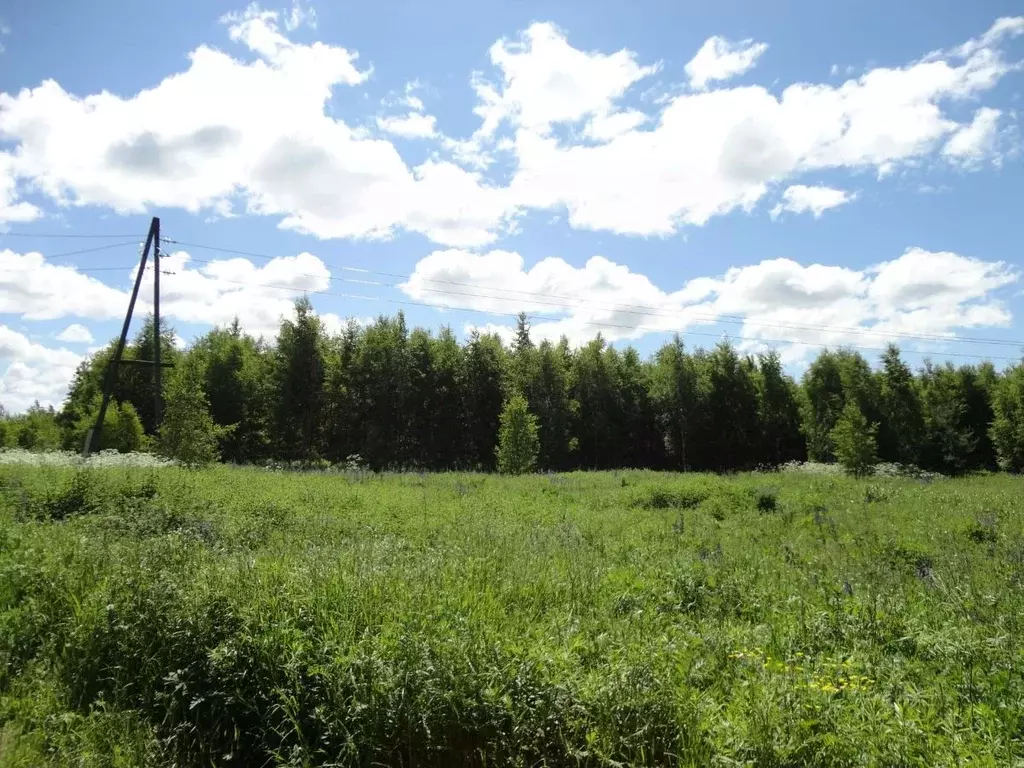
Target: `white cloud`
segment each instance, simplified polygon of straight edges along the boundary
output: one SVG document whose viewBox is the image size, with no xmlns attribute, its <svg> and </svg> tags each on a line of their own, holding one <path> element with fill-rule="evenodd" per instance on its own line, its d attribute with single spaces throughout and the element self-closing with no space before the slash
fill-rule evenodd
<svg viewBox="0 0 1024 768">
<path fill-rule="evenodd" d="M 978 97 L 1014 68 L 996 46 L 1010 32 L 998 25 L 983 36 L 942 59 L 932 55 L 898 68 L 877 68 L 837 86 L 799 82 L 786 88 L 778 96 L 759 86 L 721 88 L 699 93 L 683 93 L 667 99 L 653 127 L 625 130 L 599 146 L 569 143 L 550 134 L 552 122 L 574 123 L 586 119 L 588 114 L 614 115 L 616 94 L 646 73 L 634 63 L 627 76 L 607 80 L 606 88 L 574 86 L 582 94 L 600 94 L 581 104 L 555 98 L 541 86 L 559 70 L 537 46 L 522 46 L 515 55 L 513 72 L 505 72 L 506 90 L 478 88 L 483 133 L 491 132 L 510 114 L 515 123 L 514 150 L 517 166 L 509 187 L 514 202 L 532 209 L 566 209 L 571 227 L 643 235 L 671 235 L 686 225 L 702 225 L 715 216 L 755 206 L 773 184 L 807 173 L 827 169 L 874 169 L 880 177 L 893 173 L 903 163 L 917 163 L 934 155 L 961 126 L 944 112 L 946 102 Z M 546 45 L 561 51 L 569 45 L 554 29 L 545 30 Z M 511 94 L 521 71 L 529 72 L 535 91 L 524 87 Z M 563 56 L 572 61 L 600 56 L 577 51 Z M 499 68 L 509 67 L 505 54 L 494 57 Z M 590 74 L 591 68 L 577 63 L 575 70 Z M 563 75 L 556 83 L 572 82 Z M 628 53 L 620 60 L 633 63 Z"/>
<path fill-rule="evenodd" d="M 68 326 L 59 334 L 56 337 L 57 340 L 71 343 L 83 343 L 90 344 L 94 342 L 94 338 L 92 334 L 86 326 L 76 323 Z"/>
<path fill-rule="evenodd" d="M 776 219 L 784 211 L 800 214 L 810 212 L 817 219 L 824 211 L 843 205 L 855 199 L 857 195 L 848 193 L 844 190 L 836 189 L 825 186 L 816 186 L 794 185 L 787 188 L 782 195 L 782 199 L 770 212 L 771 218 Z"/>
<path fill-rule="evenodd" d="M 227 326 L 237 317 L 242 327 L 256 336 L 275 337 L 282 317 L 290 315 L 294 300 L 308 291 L 325 291 L 330 285 L 330 272 L 319 258 L 308 253 L 272 259 L 263 265 L 256 265 L 244 258 L 216 260 L 206 263 L 193 263 L 188 253 L 177 251 L 161 257 L 161 267 L 172 273 L 161 278 L 161 313 L 170 319 L 190 323 Z M 152 305 L 152 284 L 144 279 L 139 301 L 142 312 L 149 311 Z"/>
<path fill-rule="evenodd" d="M 913 247 L 897 258 L 862 270 L 823 264 L 802 265 L 789 259 L 771 259 L 747 266 L 730 268 L 723 275 L 694 278 L 675 291 L 664 291 L 645 276 L 597 255 L 576 268 L 559 258 L 546 258 L 527 270 L 520 254 L 504 251 L 474 254 L 454 249 L 434 252 L 421 260 L 402 290 L 417 301 L 509 315 L 524 311 L 534 316 L 532 327 L 535 338 L 555 339 L 564 334 L 577 344 L 601 332 L 609 340 L 637 338 L 649 333 L 684 331 L 722 321 L 737 321 L 746 348 L 756 348 L 776 340 L 791 361 L 805 356 L 816 345 L 850 344 L 873 346 L 919 334 L 954 337 L 959 328 L 1008 325 L 1012 316 L 993 293 L 1019 280 L 1019 271 L 1001 262 L 987 262 L 949 252 L 930 252 Z M 492 323 L 488 327 L 506 333 L 511 326 Z"/>
<path fill-rule="evenodd" d="M 17 182 L 14 172 L 13 157 L 8 153 L 0 151 L 0 226 L 7 223 L 31 221 L 41 217 L 42 211 L 36 206 L 24 201 L 17 201 Z"/>
<path fill-rule="evenodd" d="M 370 138 L 324 112 L 333 87 L 363 83 L 370 73 L 355 66 L 356 54 L 340 47 L 319 43 L 303 45 L 290 41 L 281 31 L 276 14 L 251 7 L 245 14 L 228 17 L 230 37 L 255 54 L 252 61 L 241 61 L 204 45 L 191 52 L 189 69 L 127 99 L 105 92 L 78 99 L 50 80 L 14 95 L 0 93 L 0 137 L 15 141 L 14 173 L 31 181 L 43 194 L 67 204 L 109 206 L 119 212 L 136 212 L 152 206 L 229 211 L 240 199 L 248 212 L 283 217 L 281 226 L 322 237 L 388 238 L 401 228 L 425 234 L 436 241 L 472 247 L 492 240 L 512 211 L 504 193 L 450 162 L 434 159 L 410 170 L 391 142 Z"/>
<path fill-rule="evenodd" d="M 953 162 L 966 166 L 976 165 L 986 158 L 999 158 L 997 149 L 999 121 L 1002 114 L 1000 110 L 987 107 L 978 109 L 971 123 L 961 127 L 952 135 L 942 150 L 942 154 Z"/>
<path fill-rule="evenodd" d="M 257 335 L 275 336 L 281 316 L 290 314 L 294 300 L 306 291 L 325 291 L 330 285 L 330 272 L 319 258 L 308 253 L 272 259 L 262 266 L 242 257 L 194 263 L 187 252 L 178 251 L 163 254 L 160 267 L 169 273 L 161 278 L 161 313 L 171 321 L 213 325 L 228 325 L 237 316 L 248 331 Z M 80 317 L 92 319 L 123 319 L 130 292 L 109 286 L 68 266 L 52 265 L 39 253 L 20 254 L 0 250 L 0 313 L 16 315 L 28 320 L 49 320 L 67 317 Z M 141 286 L 135 312 L 137 318 L 152 310 L 151 264 Z M 64 330 L 59 338 L 66 341 L 90 341 L 83 338 L 89 331 L 77 323 Z M 134 279 L 136 267 L 124 274 L 125 284 Z"/>
<path fill-rule="evenodd" d="M 304 7 L 298 0 L 294 0 L 285 22 L 285 26 L 288 31 L 292 31 L 304 25 L 313 30 L 317 30 L 317 15 L 315 9 L 310 6 Z"/>
<path fill-rule="evenodd" d="M 111 287 L 96 279 L 78 272 L 75 267 L 52 265 L 38 252 L 20 254 L 4 249 L 0 254 L 0 314 L 17 314 L 28 320 L 47 320 L 71 316 L 95 319 L 108 319 L 123 316 L 128 300 L 128 293 Z"/>
<path fill-rule="evenodd" d="M 586 137 L 601 141 L 607 141 L 619 136 L 630 132 L 644 124 L 649 120 L 648 116 L 637 110 L 627 110 L 609 114 L 596 115 L 585 126 L 584 133 Z"/>
<path fill-rule="evenodd" d="M 6 369 L 0 376 L 0 401 L 7 410 L 15 412 L 25 411 L 37 399 L 42 405 L 59 405 L 65 397 L 68 385 L 82 357 L 65 349 L 50 348 L 31 341 L 23 334 L 4 325 L 0 325 L 0 363 L 7 363 Z"/>
<path fill-rule="evenodd" d="M 435 116 L 414 112 L 410 112 L 403 116 L 377 117 L 377 128 L 387 133 L 405 138 L 431 138 L 437 135 Z"/>
<path fill-rule="evenodd" d="M 545 136 L 554 123 L 574 122 L 589 117 L 606 117 L 612 110 L 613 104 L 631 85 L 657 71 L 658 65 L 640 66 L 633 52 L 624 49 L 612 54 L 581 51 L 572 47 L 562 32 L 551 23 L 535 23 L 526 30 L 518 41 L 499 40 L 490 49 L 490 61 L 500 70 L 501 80 L 496 86 L 478 75 L 472 82 L 480 102 L 473 111 L 484 120 L 479 133 L 484 136 L 492 136 L 504 120 L 510 122 Z"/>
<path fill-rule="evenodd" d="M 972 123 L 963 125 L 951 116 L 954 101 L 980 100 L 1003 76 L 1020 68 L 1006 60 L 1000 45 L 1024 28 L 1024 18 L 1000 19 L 980 37 L 900 66 L 875 68 L 841 84 L 797 82 L 777 92 L 758 85 L 731 87 L 720 82 L 754 64 L 764 44 L 709 38 L 688 67 L 698 93 L 668 85 L 671 94 L 642 110 L 625 102 L 630 88 L 659 71 L 659 63 L 640 63 L 635 52 L 580 51 L 553 24 L 534 23 L 517 40 L 500 39 L 489 50 L 493 72 L 472 77 L 479 128 L 467 138 L 441 135 L 410 82 L 401 100 L 409 114 L 380 118 L 380 129 L 435 142 L 427 161 L 410 166 L 391 142 L 333 116 L 328 107 L 334 88 L 365 83 L 371 70 L 358 68 L 356 53 L 328 43 L 299 44 L 285 34 L 293 18 L 254 7 L 226 18 L 229 38 L 245 48 L 241 59 L 204 45 L 190 52 L 188 68 L 130 97 L 103 92 L 78 98 L 51 80 L 16 94 L 0 94 L 0 138 L 14 147 L 0 155 L 0 220 L 24 220 L 41 214 L 18 191 L 28 187 L 64 205 L 100 205 L 125 213 L 160 207 L 231 214 L 235 209 L 280 218 L 280 226 L 324 238 L 389 238 L 404 231 L 419 233 L 439 244 L 467 248 L 486 246 L 515 227 L 517 218 L 532 209 L 563 214 L 571 227 L 627 234 L 667 236 L 738 209 L 751 210 L 776 185 L 798 186 L 800 175 L 828 169 L 874 172 L 879 178 L 944 155 L 959 162 L 986 157 L 999 149 L 989 141 L 992 110 L 982 105 Z M 487 174 L 498 156 L 510 162 L 491 178 Z"/>
<path fill-rule="evenodd" d="M 691 86 L 697 89 L 704 89 L 712 81 L 723 81 L 744 73 L 755 66 L 758 58 L 769 48 L 766 43 L 756 43 L 750 38 L 735 43 L 719 36 L 712 36 L 707 39 L 694 57 L 684 66 L 690 81 Z"/>
</svg>

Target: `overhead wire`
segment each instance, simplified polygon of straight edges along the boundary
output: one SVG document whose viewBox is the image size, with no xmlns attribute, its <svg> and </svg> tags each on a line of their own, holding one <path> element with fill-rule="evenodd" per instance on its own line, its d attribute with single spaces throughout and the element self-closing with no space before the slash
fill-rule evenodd
<svg viewBox="0 0 1024 768">
<path fill-rule="evenodd" d="M 515 290 L 440 279 L 422 278 L 428 282 L 485 290 L 520 294 L 529 298 L 530 303 L 553 307 L 565 311 L 575 309 L 598 309 L 674 319 L 749 324 L 749 318 L 725 315 L 703 315 L 691 312 L 669 312 L 647 305 L 614 304 L 602 306 L 574 297 Z M 246 286 L 388 303 L 516 318 L 519 314 L 461 306 L 274 285 L 203 275 L 207 279 Z M 666 333 L 677 331 L 689 336 L 722 338 L 722 334 L 696 331 L 684 328 L 678 329 L 573 319 L 576 324 L 588 327 Z M 758 326 L 794 330 L 804 330 L 890 337 L 891 333 L 860 328 L 846 328 L 834 326 L 769 322 L 758 322 Z M 941 343 L 971 343 L 1016 346 L 1024 346 L 1024 341 L 945 336 L 933 334 L 898 334 L 900 338 Z M 29 233 L 1 233 L 12 236 L 87 237 L 123 237 L 132 240 L 57 254 L 47 257 L 53 259 L 112 249 L 142 242 L 138 235 L 33 235 Z M 161 242 L 270 261 L 282 257 L 161 237 Z M 445 295 L 486 299 L 492 301 L 519 301 L 512 297 L 420 287 L 423 291 Z M 731 339 L 763 344 L 793 344 L 817 347 L 826 346 L 822 343 L 790 339 L 772 339 L 729 335 Z M 325 265 L 330 269 L 391 277 L 408 280 L 415 276 L 358 267 Z M 298 276 L 401 289 L 401 284 L 308 274 Z M 1015 361 L 1021 358 L 937 351 L 932 353 L 952 357 Z M 130 270 L 130 267 L 75 268 L 84 272 Z M 862 351 L 885 352 L 885 348 L 845 345 Z M 552 322 L 549 316 L 533 314 L 526 316 L 531 319 Z M 547 298 L 560 298 L 578 303 L 568 304 L 546 301 Z M 189 257 L 195 263 L 213 264 L 217 262 Z M 926 355 L 931 353 L 923 350 L 907 350 L 908 353 Z M 0 270 L 6 272 L 18 272 L 23 270 Z M 177 273 L 161 270 L 171 276 Z"/>
<path fill-rule="evenodd" d="M 67 257 L 108 250 L 130 245 L 138 245 L 142 240 L 136 236 L 133 236 L 133 240 L 123 242 L 107 244 L 90 248 L 80 249 L 46 256 L 47 260 Z"/>
<path fill-rule="evenodd" d="M 202 275 L 206 279 L 244 286 L 287 291 L 308 294 L 384 302 L 393 304 L 485 314 L 502 317 L 516 318 L 519 314 L 431 303 L 343 293 L 292 286 L 285 286 L 261 283 L 245 280 L 238 280 L 207 275 Z M 675 329 L 657 328 L 639 325 L 628 325 L 600 322 L 577 321 L 582 326 L 589 327 L 635 331 L 670 333 Z M 770 345 L 798 344 L 803 346 L 820 347 L 827 346 L 818 342 L 773 339 L 729 335 L 728 339 Z M 942 351 L 934 353 L 952 357 L 986 360 L 1011 361 L 1019 361 L 1019 357 L 994 356 Z M 722 334 L 679 329 L 684 335 L 723 339 Z M 843 345 L 860 351 L 885 352 L 886 348 Z M 905 353 L 927 355 L 932 353 L 920 350 L 905 350 Z M 528 319 L 552 320 L 548 317 L 527 315 Z"/>
<path fill-rule="evenodd" d="M 749 318 L 732 315 L 705 314 L 684 309 L 673 312 L 646 305 L 612 304 L 601 305 L 581 299 L 557 294 L 545 294 L 431 278 L 420 278 L 428 282 L 485 290 L 520 294 L 529 297 L 529 302 L 564 310 L 579 309 L 598 309 L 644 316 L 691 319 L 710 323 L 747 324 L 751 322 Z M 757 321 L 758 326 L 771 328 L 887 338 L 894 336 L 893 332 L 860 328 L 774 321 Z M 1000 339 L 920 333 L 899 333 L 899 338 L 944 343 L 969 343 L 999 346 L 1024 347 L 1024 340 Z M 165 239 L 169 243 L 272 261 L 278 257 L 258 253 Z M 509 302 L 518 300 L 510 297 L 447 290 L 418 286 L 425 292 Z M 358 267 L 326 265 L 328 269 L 393 277 L 406 280 L 413 279 L 413 275 L 381 271 Z M 401 289 L 400 284 L 353 280 L 330 275 L 326 278 L 333 281 L 368 284 Z M 551 298 L 579 302 L 569 305 L 559 302 L 547 301 Z M 189 257 L 193 262 L 210 264 L 214 262 Z M 322 279 L 323 275 L 301 275 Z"/>
<path fill-rule="evenodd" d="M 72 239 L 76 238 L 83 239 L 102 239 L 133 238 L 138 236 L 135 234 L 89 234 L 67 233 L 42 233 L 20 232 L 0 232 L 0 237 L 20 237 L 50 239 Z"/>
<path fill-rule="evenodd" d="M 86 273 L 113 271 L 119 271 L 128 272 L 137 265 L 121 265 L 123 266 L 99 267 L 85 268 L 77 267 L 73 267 L 77 272 Z M 0 267 L 0 273 L 27 273 L 41 271 L 41 267 L 35 267 L 27 269 L 11 269 Z M 58 267 L 63 265 L 50 265 Z"/>
</svg>

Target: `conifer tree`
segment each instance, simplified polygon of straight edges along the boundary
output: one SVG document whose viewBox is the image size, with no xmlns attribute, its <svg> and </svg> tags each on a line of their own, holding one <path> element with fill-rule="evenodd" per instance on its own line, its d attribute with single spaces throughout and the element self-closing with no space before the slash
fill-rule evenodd
<svg viewBox="0 0 1024 768">
<path fill-rule="evenodd" d="M 851 399 L 845 406 L 837 423 L 830 435 L 838 461 L 848 473 L 858 477 L 870 474 L 877 460 L 876 425 L 869 423 L 856 402 Z"/>
</svg>

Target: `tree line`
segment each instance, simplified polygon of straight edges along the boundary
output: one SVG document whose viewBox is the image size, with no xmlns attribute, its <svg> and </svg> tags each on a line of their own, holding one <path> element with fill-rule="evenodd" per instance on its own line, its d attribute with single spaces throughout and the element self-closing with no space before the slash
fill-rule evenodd
<svg viewBox="0 0 1024 768">
<path fill-rule="evenodd" d="M 999 373 L 990 363 L 958 366 L 927 363 L 914 373 L 891 345 L 875 370 L 855 349 L 823 349 L 798 382 L 786 374 L 777 352 L 743 355 L 727 342 L 690 351 L 676 335 L 645 361 L 633 347 L 613 348 L 599 335 L 581 347 L 531 340 L 527 318 L 521 315 L 510 345 L 493 334 L 473 333 L 461 344 L 450 330 L 408 330 L 403 314 L 381 317 L 366 327 L 350 322 L 339 334 L 328 334 L 307 299 L 299 299 L 291 317 L 282 319 L 276 344 L 249 336 L 237 323 L 210 331 L 184 352 L 175 347 L 171 328 L 161 328 L 162 357 L 175 365 L 163 394 L 166 402 L 163 430 L 155 422 L 153 370 L 146 366 L 120 366 L 100 447 L 131 451 L 159 445 L 203 446 L 229 463 L 352 461 L 372 469 L 495 470 L 499 461 L 499 438 L 535 454 L 523 465 L 542 470 L 637 468 L 726 471 L 778 465 L 790 461 L 894 462 L 949 474 L 983 470 L 1024 471 L 1024 362 Z M 0 444 L 78 450 L 95 418 L 114 343 L 80 364 L 61 410 L 35 408 L 24 415 L 0 420 Z M 125 351 L 126 358 L 153 360 L 153 322 L 151 317 Z"/>
</svg>

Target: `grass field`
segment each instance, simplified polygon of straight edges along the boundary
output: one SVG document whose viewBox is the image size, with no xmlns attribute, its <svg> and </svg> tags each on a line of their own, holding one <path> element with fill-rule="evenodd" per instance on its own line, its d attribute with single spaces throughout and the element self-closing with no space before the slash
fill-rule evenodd
<svg viewBox="0 0 1024 768">
<path fill-rule="evenodd" d="M 871 479 L 792 473 L 722 477 L 631 472 L 506 478 L 477 475 L 301 475 L 221 467 L 195 474 L 173 468 L 70 468 L 0 466 L 0 766 L 522 765 L 1005 766 L 1024 762 L 1024 478 L 995 476 L 956 480 Z"/>
</svg>

